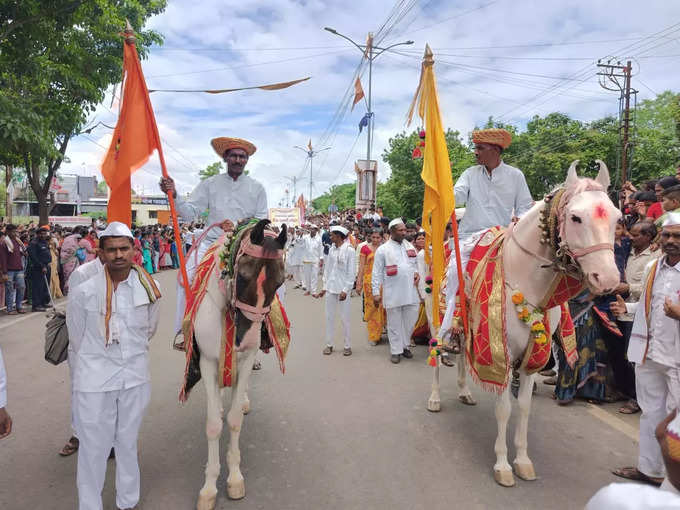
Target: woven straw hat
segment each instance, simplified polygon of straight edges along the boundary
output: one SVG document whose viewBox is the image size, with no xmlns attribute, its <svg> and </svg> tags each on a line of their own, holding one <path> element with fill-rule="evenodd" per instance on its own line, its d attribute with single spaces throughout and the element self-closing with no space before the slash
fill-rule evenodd
<svg viewBox="0 0 680 510">
<path fill-rule="evenodd" d="M 510 145 L 512 141 L 512 137 L 511 133 L 504 129 L 485 129 L 472 132 L 472 139 L 473 143 L 484 143 L 493 144 L 499 146 L 503 149 L 507 149 Z"/>
<path fill-rule="evenodd" d="M 223 159 L 225 152 L 231 149 L 238 148 L 244 150 L 251 157 L 256 151 L 256 147 L 250 142 L 244 139 L 229 137 L 219 137 L 211 140 L 211 144 L 218 155 Z"/>
</svg>

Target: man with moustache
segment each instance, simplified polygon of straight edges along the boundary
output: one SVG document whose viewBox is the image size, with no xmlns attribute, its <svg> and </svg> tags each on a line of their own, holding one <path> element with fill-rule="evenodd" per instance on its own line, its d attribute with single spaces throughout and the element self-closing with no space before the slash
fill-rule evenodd
<svg viewBox="0 0 680 510">
<path fill-rule="evenodd" d="M 456 181 L 454 188 L 456 207 L 466 205 L 465 214 L 459 226 L 460 256 L 464 271 L 471 253 L 479 238 L 491 227 L 509 225 L 513 219 L 524 215 L 534 204 L 523 173 L 518 169 L 503 162 L 501 153 L 511 145 L 512 135 L 504 129 L 485 129 L 472 132 L 472 138 L 477 165 L 467 168 Z M 447 285 L 446 290 L 447 308 L 441 327 L 441 331 L 448 331 L 452 326 L 458 282 L 457 265 L 455 251 L 452 250 L 447 271 Z M 454 332 L 458 333 L 463 330 L 457 324 Z"/>
<path fill-rule="evenodd" d="M 670 412 L 680 406 L 680 213 L 670 212 L 664 222 L 660 238 L 663 256 L 647 264 L 639 303 L 625 303 L 619 294 L 616 301 L 609 305 L 614 316 L 623 316 L 626 312 L 635 314 L 627 354 L 628 359 L 635 364 L 636 391 L 638 404 L 643 412 L 640 418 L 639 455 L 637 467 L 625 467 L 614 470 L 613 474 L 625 478 L 661 486 L 666 474 L 661 449 L 655 438 L 655 428 Z"/>
<path fill-rule="evenodd" d="M 198 221 L 204 212 L 208 211 L 208 225 L 219 223 L 221 228 L 214 228 L 208 231 L 200 245 L 194 248 L 197 252 L 186 259 L 186 268 L 190 281 L 196 269 L 206 251 L 224 232 L 233 230 L 238 221 L 249 218 L 267 219 L 268 215 L 267 194 L 261 183 L 244 174 L 245 167 L 249 159 L 257 149 L 251 142 L 238 138 L 220 137 L 212 140 L 211 144 L 215 152 L 227 163 L 227 173 L 213 176 L 202 181 L 186 199 L 177 196 L 174 181 L 170 178 L 162 178 L 160 184 L 161 190 L 165 193 L 172 193 L 176 200 L 177 212 L 185 222 Z M 184 287 L 179 283 L 177 295 L 177 307 L 175 331 L 180 332 L 185 309 Z"/>
<path fill-rule="evenodd" d="M 113 446 L 116 453 L 116 504 L 119 509 L 130 509 L 136 506 L 140 498 L 140 477 L 137 452 L 138 434 L 145 411 L 150 399 L 149 343 L 158 325 L 160 292 L 156 283 L 143 268 L 132 263 L 134 256 L 134 240 L 129 228 L 121 222 L 111 222 L 100 236 L 100 253 L 105 267 L 71 290 L 67 306 L 66 318 L 69 335 L 69 354 L 72 379 L 72 408 L 75 426 L 80 443 L 78 451 L 77 484 L 80 510 L 99 510 L 103 508 L 101 495 L 104 484 L 108 457 Z"/>
</svg>

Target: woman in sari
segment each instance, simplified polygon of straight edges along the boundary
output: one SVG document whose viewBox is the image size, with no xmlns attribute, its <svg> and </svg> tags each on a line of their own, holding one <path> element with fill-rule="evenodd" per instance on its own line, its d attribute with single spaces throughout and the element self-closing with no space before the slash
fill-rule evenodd
<svg viewBox="0 0 680 510">
<path fill-rule="evenodd" d="M 82 247 L 85 252 L 85 259 L 83 263 L 91 262 L 96 256 L 96 249 L 97 245 L 96 240 L 96 235 L 94 231 L 90 230 L 87 235 L 79 240 L 78 245 L 81 249 Z"/>
<path fill-rule="evenodd" d="M 144 269 L 150 274 L 154 274 L 154 269 L 152 261 L 151 245 L 151 241 L 149 240 L 149 236 L 148 234 L 143 237 L 142 245 L 143 261 Z"/>
<path fill-rule="evenodd" d="M 64 286 L 64 291 L 68 294 L 68 287 L 70 276 L 80 263 L 76 253 L 79 247 L 79 243 L 82 237 L 80 228 L 76 227 L 71 235 L 68 236 L 63 240 L 60 253 L 60 260 L 63 272 Z"/>
<path fill-rule="evenodd" d="M 364 303 L 364 320 L 367 324 L 368 337 L 370 345 L 377 345 L 380 341 L 386 319 L 385 311 L 382 305 L 376 307 L 370 297 L 372 296 L 371 281 L 375 250 L 379 247 L 382 242 L 382 234 L 380 229 L 374 229 L 370 235 L 370 242 L 361 248 L 360 255 L 359 269 L 356 286 L 359 291 L 363 290 L 365 296 Z"/>
<path fill-rule="evenodd" d="M 52 299 L 62 298 L 63 294 L 61 290 L 59 275 L 59 248 L 58 250 L 59 241 L 56 235 L 52 235 L 49 241 L 49 247 L 52 261 L 50 265 L 50 276 L 49 280 L 50 286 L 50 292 Z"/>
</svg>

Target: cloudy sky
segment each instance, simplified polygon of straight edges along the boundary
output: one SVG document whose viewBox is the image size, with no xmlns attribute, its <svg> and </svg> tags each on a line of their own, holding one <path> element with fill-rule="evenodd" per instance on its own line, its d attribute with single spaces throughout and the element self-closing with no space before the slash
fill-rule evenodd
<svg viewBox="0 0 680 510">
<path fill-rule="evenodd" d="M 169 0 L 165 13 L 150 20 L 148 25 L 165 36 L 164 45 L 153 48 L 142 66 L 150 89 L 212 89 L 254 86 L 311 76 L 311 80 L 281 91 L 255 90 L 217 95 L 159 92 L 151 95 L 169 169 L 181 192 L 190 191 L 198 181 L 198 171 L 219 159 L 208 143 L 215 136 L 238 136 L 252 140 L 259 148 L 248 164 L 252 176 L 267 186 L 270 207 L 293 197 L 292 178 L 297 178 L 297 194 L 309 192 L 309 165 L 305 166 L 305 154 L 293 146 L 305 146 L 310 139 L 315 148 L 332 147 L 314 159 L 314 197 L 334 185 L 354 180 L 353 160 L 366 157 L 366 131 L 358 136 L 358 124 L 367 107 L 363 101 L 351 111 L 346 107 L 353 85 L 353 76 L 361 61 L 361 53 L 348 42 L 322 29 L 327 25 L 363 44 L 368 32 L 375 32 L 382 48 L 409 39 L 415 43 L 383 53 L 373 65 L 373 109 L 375 113 L 375 140 L 371 155 L 379 160 L 379 180 L 385 179 L 391 170 L 379 158 L 392 135 L 405 129 L 404 119 L 418 82 L 421 56 L 426 42 L 434 49 L 443 123 L 465 135 L 490 116 L 523 127 L 532 115 L 559 111 L 585 121 L 617 111 L 617 93 L 604 91 L 598 84 L 596 61 L 601 57 L 634 58 L 633 84 L 640 100 L 677 86 L 680 56 L 680 2 L 665 0 L 439 0 L 273 0 L 201 0 L 197 2 Z M 87 136 L 79 136 L 70 145 L 62 172 L 96 176 L 112 131 L 100 126 Z M 146 194 L 158 193 L 159 166 L 155 157 L 133 177 L 133 188 Z M 110 96 L 90 120 L 115 125 Z M 368 90 L 368 70 L 360 67 L 364 89 Z"/>
</svg>

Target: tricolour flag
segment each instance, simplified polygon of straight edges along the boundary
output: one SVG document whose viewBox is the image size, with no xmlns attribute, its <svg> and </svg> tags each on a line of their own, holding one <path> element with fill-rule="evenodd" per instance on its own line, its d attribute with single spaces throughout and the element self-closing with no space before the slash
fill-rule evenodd
<svg viewBox="0 0 680 510">
<path fill-rule="evenodd" d="M 110 189 L 107 216 L 107 221 L 119 221 L 130 225 L 132 220 L 131 207 L 131 174 L 145 164 L 155 149 L 160 149 L 155 119 L 137 52 L 134 43 L 125 42 L 124 47 L 123 80 L 124 84 L 120 113 L 107 154 L 101 168 L 102 174 Z"/>
<path fill-rule="evenodd" d="M 420 83 L 409 112 L 409 123 L 412 117 L 417 103 L 418 114 L 424 121 L 426 136 L 421 177 L 425 185 L 422 218 L 422 226 L 426 233 L 426 247 L 431 245 L 432 249 L 431 262 L 432 270 L 433 322 L 439 327 L 439 297 L 440 284 L 444 275 L 444 235 L 447 222 L 450 219 L 455 206 L 452 177 L 449 156 L 440 113 L 436 88 L 436 82 L 433 67 L 434 62 L 431 50 L 427 44 L 423 60 Z M 425 254 L 427 259 L 429 254 L 427 248 Z"/>
</svg>

